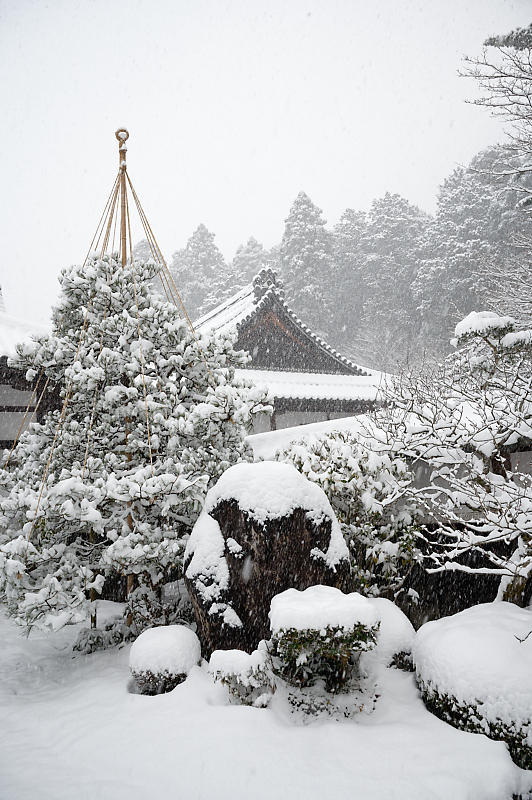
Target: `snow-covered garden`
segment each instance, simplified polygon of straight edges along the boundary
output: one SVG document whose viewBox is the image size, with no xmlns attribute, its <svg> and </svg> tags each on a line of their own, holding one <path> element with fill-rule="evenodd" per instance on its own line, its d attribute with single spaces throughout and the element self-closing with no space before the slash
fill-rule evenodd
<svg viewBox="0 0 532 800">
<path fill-rule="evenodd" d="M 247 256 L 261 268 L 250 283 L 233 295 L 221 260 L 212 261 L 213 237 L 203 225 L 179 257 L 196 310 L 223 299 L 212 324 L 193 324 L 175 282 L 181 274 L 169 270 L 127 172 L 127 129 L 117 130 L 119 171 L 85 263 L 62 270 L 50 328 L 0 323 L 0 387 L 12 404 L 0 407 L 6 425 L 24 416 L 0 457 L 0 800 L 143 800 L 147 798 L 353 800 L 532 800 L 532 303 L 529 287 L 511 315 L 501 298 L 456 317 L 457 302 L 441 310 L 434 364 L 419 357 L 410 370 L 407 354 L 424 339 L 421 330 L 388 346 L 377 371 L 360 367 L 307 327 L 284 301 L 284 291 L 254 239 Z M 317 308 L 313 277 L 345 263 L 346 227 L 357 228 L 358 243 L 375 273 L 353 307 L 380 326 L 383 317 L 371 303 L 397 277 L 393 259 L 371 252 L 361 218 L 351 208 L 331 240 L 317 208 L 300 192 L 277 252 L 291 290 L 313 300 L 314 324 L 322 326 L 341 293 Z M 532 28 L 503 37 L 501 57 L 510 70 L 523 67 L 531 84 Z M 443 255 L 425 242 L 424 261 L 417 245 L 406 259 L 418 277 L 439 280 Z M 322 415 L 323 421 L 275 430 L 281 416 Z M 136 208 L 146 239 L 134 248 L 129 207 Z M 489 87 L 493 64 L 480 60 L 471 74 Z M 397 291 L 394 303 L 413 306 L 411 277 L 405 297 Z M 404 204 L 387 194 L 385 206 L 404 216 Z M 389 375 L 394 347 L 405 368 Z M 363 280 L 350 259 L 351 289 Z M 338 374 L 345 394 L 329 397 Z M 271 431 L 253 434 L 254 424 L 267 420 Z M 221 280 L 208 286 L 205 265 Z M 415 229 L 427 224 L 426 214 L 416 213 Z M 282 394 L 283 373 L 296 385 Z M 491 101 L 505 88 L 500 73 Z M 345 307 L 338 317 L 350 323 L 353 312 Z"/>
</svg>

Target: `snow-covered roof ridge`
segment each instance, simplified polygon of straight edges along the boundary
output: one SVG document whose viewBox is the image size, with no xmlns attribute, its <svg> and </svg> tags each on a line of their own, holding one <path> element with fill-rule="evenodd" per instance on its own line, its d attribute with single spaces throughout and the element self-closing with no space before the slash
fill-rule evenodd
<svg viewBox="0 0 532 800">
<path fill-rule="evenodd" d="M 252 282 L 203 316 L 194 323 L 194 328 L 200 332 L 226 332 L 232 329 L 237 330 L 255 314 L 269 305 L 277 305 L 292 322 L 300 329 L 301 333 L 337 361 L 345 368 L 351 369 L 355 375 L 369 375 L 366 370 L 341 354 L 330 345 L 320 336 L 313 332 L 297 315 L 287 303 L 284 297 L 284 288 L 276 272 L 270 268 L 264 268 L 254 277 Z"/>
<path fill-rule="evenodd" d="M 369 371 L 363 375 L 332 373 L 314 373 L 246 368 L 234 370 L 237 378 L 246 378 L 252 380 L 255 385 L 267 387 L 273 397 L 286 399 L 295 398 L 313 400 L 333 399 L 347 401 L 375 401 L 384 387 L 389 376 L 384 373 L 376 371 Z"/>
</svg>

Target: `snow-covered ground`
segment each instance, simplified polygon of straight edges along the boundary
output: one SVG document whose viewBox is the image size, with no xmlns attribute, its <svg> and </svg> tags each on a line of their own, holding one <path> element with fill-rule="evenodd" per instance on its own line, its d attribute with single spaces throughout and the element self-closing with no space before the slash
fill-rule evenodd
<svg viewBox="0 0 532 800">
<path fill-rule="evenodd" d="M 74 658 L 70 646 L 76 632 L 72 627 L 53 634 L 36 634 L 26 640 L 3 614 L 0 618 L 0 797 L 4 800 L 153 800 L 157 798 L 185 798 L 189 800 L 343 799 L 380 800 L 503 800 L 529 785 L 531 776 L 514 766 L 503 744 L 480 736 L 457 731 L 425 711 L 411 674 L 386 669 L 381 676 L 382 693 L 374 714 L 343 722 L 319 721 L 301 727 L 277 710 L 228 705 L 224 688 L 214 684 L 206 668 L 194 667 L 187 681 L 168 694 L 150 697 L 127 693 L 129 647 Z"/>
</svg>

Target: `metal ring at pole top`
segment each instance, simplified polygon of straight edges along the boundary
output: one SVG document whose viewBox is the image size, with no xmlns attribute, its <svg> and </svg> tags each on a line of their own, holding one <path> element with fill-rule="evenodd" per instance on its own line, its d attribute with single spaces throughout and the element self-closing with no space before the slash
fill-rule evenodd
<svg viewBox="0 0 532 800">
<path fill-rule="evenodd" d="M 115 132 L 115 136 L 118 141 L 122 143 L 125 143 L 129 137 L 129 133 L 127 129 L 125 128 L 120 128 Z"/>
</svg>

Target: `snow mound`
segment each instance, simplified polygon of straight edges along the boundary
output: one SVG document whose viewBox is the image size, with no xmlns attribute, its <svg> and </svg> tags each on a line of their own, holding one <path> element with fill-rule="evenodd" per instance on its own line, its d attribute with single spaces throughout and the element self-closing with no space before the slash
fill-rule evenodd
<svg viewBox="0 0 532 800">
<path fill-rule="evenodd" d="M 261 642 L 256 650 L 250 654 L 244 651 L 236 649 L 226 650 L 217 650 L 212 653 L 209 663 L 209 672 L 220 677 L 227 677 L 238 676 L 241 681 L 245 683 L 249 681 L 253 673 L 266 668 L 268 661 L 268 652 L 265 643 Z"/>
<path fill-rule="evenodd" d="M 335 587 L 316 585 L 301 591 L 289 589 L 277 595 L 272 599 L 269 616 L 271 629 L 273 634 L 290 629 L 303 630 L 310 629 L 319 630 L 329 627 L 337 627 L 347 631 L 357 624 L 372 626 L 378 622 L 377 612 L 369 600 L 356 592 L 345 594 Z"/>
<path fill-rule="evenodd" d="M 349 557 L 348 549 L 335 514 L 323 490 L 304 476 L 292 465 L 274 461 L 265 461 L 256 463 L 239 463 L 227 469 L 207 494 L 203 511 L 208 514 L 223 500 L 236 500 L 240 509 L 248 514 L 260 523 L 290 515 L 296 508 L 302 508 L 313 522 L 320 524 L 325 518 L 332 522 L 330 543 L 327 552 L 323 553 L 316 548 L 313 552 L 316 557 L 323 558 L 330 567 L 335 568 L 339 562 Z"/>
<path fill-rule="evenodd" d="M 435 689 L 441 694 L 451 695 L 463 704 L 482 705 L 482 715 L 491 722 L 499 719 L 506 724 L 526 723 L 532 719 L 532 635 L 524 639 L 532 629 L 532 611 L 506 602 L 494 602 L 475 606 L 449 617 L 427 623 L 420 628 L 415 637 L 413 649 L 413 659 L 418 679 Z"/>
<path fill-rule="evenodd" d="M 394 656 L 399 653 L 411 653 L 416 630 L 406 615 L 391 601 L 384 598 L 368 598 L 368 601 L 375 611 L 377 619 L 380 623 L 376 646 L 371 655 L 377 661 L 385 666 L 389 666 Z"/>
<path fill-rule="evenodd" d="M 199 663 L 201 659 L 201 649 L 199 639 L 193 631 L 181 624 L 148 629 L 141 633 L 131 647 L 129 661 L 130 670 L 134 673 L 150 672 L 155 673 L 168 672 L 174 675 L 187 675 L 191 668 Z"/>
<path fill-rule="evenodd" d="M 513 318 L 508 316 L 502 316 L 490 311 L 484 311 L 482 312 L 472 312 L 457 324 L 455 328 L 455 337 L 458 338 L 470 333 L 482 333 L 488 330 L 497 328 L 502 329 L 512 326 L 515 322 Z"/>
</svg>

